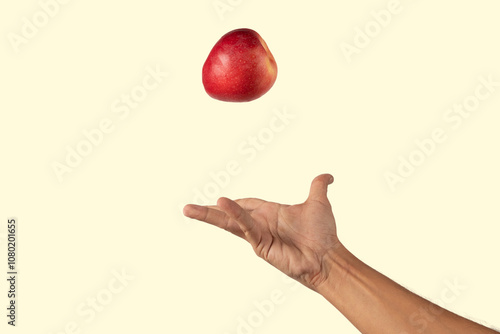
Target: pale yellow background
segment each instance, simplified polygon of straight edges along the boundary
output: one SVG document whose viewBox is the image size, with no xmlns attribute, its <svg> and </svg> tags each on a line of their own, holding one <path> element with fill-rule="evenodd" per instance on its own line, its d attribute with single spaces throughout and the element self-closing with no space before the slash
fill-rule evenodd
<svg viewBox="0 0 500 334">
<path fill-rule="evenodd" d="M 336 177 L 329 191 L 341 239 L 353 253 L 378 270 L 425 297 L 438 301 L 449 281 L 457 280 L 466 287 L 448 309 L 500 328 L 498 257 L 500 253 L 499 173 L 500 88 L 455 130 L 442 119 L 447 109 L 474 93 L 480 75 L 500 80 L 499 1 L 401 1 L 402 11 L 348 63 L 341 51 L 342 42 L 353 44 L 356 26 L 362 29 L 373 19 L 369 12 L 386 8 L 389 1 L 234 1 L 221 20 L 211 1 L 70 1 L 16 53 L 7 37 L 9 33 L 20 34 L 24 17 L 31 19 L 40 9 L 39 2 L 23 0 L 0 4 L 0 92 L 1 155 L 0 196 L 0 259 L 4 278 L 6 219 L 14 215 L 19 221 L 19 269 L 18 328 L 11 329 L 1 311 L 1 333 L 65 333 L 65 327 L 75 321 L 81 333 L 237 333 L 238 317 L 245 319 L 256 310 L 254 303 L 270 298 L 273 289 L 281 291 L 284 300 L 254 333 L 357 333 L 356 329 L 318 294 L 283 280 L 282 274 L 254 255 L 251 247 L 242 240 L 216 228 L 182 218 L 181 206 L 194 200 L 194 189 L 202 189 L 211 182 L 210 173 L 223 170 L 228 162 L 236 160 L 242 168 L 219 193 L 211 197 L 256 197 L 288 204 L 304 201 L 313 177 L 326 171 Z M 207 97 L 201 82 L 201 67 L 214 43 L 226 32 L 244 26 L 260 32 L 276 58 L 279 74 L 274 88 L 258 100 L 244 104 L 223 103 Z M 416 147 L 413 140 L 428 138 L 435 127 L 442 127 L 449 138 L 403 183 L 392 192 L 383 175 L 397 168 L 399 156 L 407 157 Z M 64 162 L 67 150 L 85 139 L 81 131 L 96 128 L 105 117 L 111 119 L 116 128 L 60 183 L 51 167 L 54 162 Z M 112 112 L 112 103 L 141 83 L 147 68 L 157 66 L 169 75 L 125 120 Z M 285 109 L 296 117 L 250 162 L 237 149 L 251 136 L 259 134 L 273 118 L 273 109 Z M 123 270 L 135 277 L 89 322 L 77 312 L 78 306 L 104 292 L 116 271 Z M 7 284 L 0 280 L 0 305 L 5 309 Z"/>
</svg>

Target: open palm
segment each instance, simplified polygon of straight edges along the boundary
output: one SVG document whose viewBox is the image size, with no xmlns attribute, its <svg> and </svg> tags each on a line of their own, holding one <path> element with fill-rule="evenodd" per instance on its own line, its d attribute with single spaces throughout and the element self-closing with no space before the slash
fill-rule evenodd
<svg viewBox="0 0 500 334">
<path fill-rule="evenodd" d="M 333 182 L 333 177 L 328 174 L 321 174 L 312 181 L 309 196 L 305 202 L 297 205 L 287 205 L 270 202 L 254 198 L 239 199 L 234 201 L 223 197 L 219 199 L 216 206 L 201 206 L 190 204 L 184 208 L 184 214 L 188 217 L 212 224 L 232 233 L 248 241 L 253 248 L 256 254 L 289 276 L 295 279 L 313 290 L 327 278 L 329 270 L 324 267 L 324 257 L 339 244 L 336 232 L 336 226 L 330 203 L 327 197 L 327 186 Z"/>
</svg>

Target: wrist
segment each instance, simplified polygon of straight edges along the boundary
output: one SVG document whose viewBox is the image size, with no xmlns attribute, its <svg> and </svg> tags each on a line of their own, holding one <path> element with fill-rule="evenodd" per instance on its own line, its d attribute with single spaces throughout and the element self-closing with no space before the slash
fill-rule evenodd
<svg viewBox="0 0 500 334">
<path fill-rule="evenodd" d="M 341 287 L 349 274 L 354 257 L 340 241 L 339 241 L 324 254 L 322 261 L 322 270 L 324 273 L 324 279 L 316 285 L 314 290 L 325 297 L 335 295 L 336 293 Z"/>
</svg>

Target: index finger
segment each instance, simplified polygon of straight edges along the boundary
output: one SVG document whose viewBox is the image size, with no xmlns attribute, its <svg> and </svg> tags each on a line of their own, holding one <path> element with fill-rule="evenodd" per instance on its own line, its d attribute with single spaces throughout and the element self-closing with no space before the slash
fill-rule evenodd
<svg viewBox="0 0 500 334">
<path fill-rule="evenodd" d="M 218 205 L 231 219 L 231 220 L 236 222 L 243 233 L 247 241 L 251 244 L 254 249 L 256 249 L 261 241 L 262 233 L 257 225 L 253 219 L 244 208 L 243 208 L 236 202 L 224 197 L 220 197 L 218 201 Z"/>
<path fill-rule="evenodd" d="M 188 217 L 194 219 L 205 222 L 218 227 L 234 234 L 244 239 L 244 234 L 243 232 L 235 221 L 230 219 L 228 215 L 224 212 L 220 210 L 217 206 L 202 206 L 191 204 L 187 204 L 183 209 L 183 214 Z"/>
</svg>

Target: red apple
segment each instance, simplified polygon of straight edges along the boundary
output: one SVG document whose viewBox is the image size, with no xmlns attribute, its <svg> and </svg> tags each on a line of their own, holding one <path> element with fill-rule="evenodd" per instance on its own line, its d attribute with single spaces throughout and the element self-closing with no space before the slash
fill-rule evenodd
<svg viewBox="0 0 500 334">
<path fill-rule="evenodd" d="M 209 96 L 215 99 L 231 102 L 246 102 L 257 99 L 270 90 L 277 78 L 277 64 L 267 45 L 258 33 L 250 29 L 243 28 L 231 31 L 222 36 L 210 52 L 203 66 L 202 75 L 202 79 L 204 87 Z"/>
</svg>

